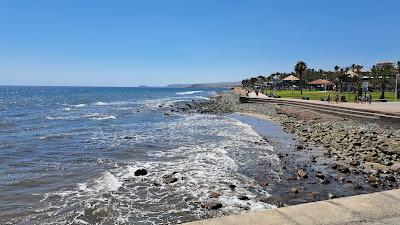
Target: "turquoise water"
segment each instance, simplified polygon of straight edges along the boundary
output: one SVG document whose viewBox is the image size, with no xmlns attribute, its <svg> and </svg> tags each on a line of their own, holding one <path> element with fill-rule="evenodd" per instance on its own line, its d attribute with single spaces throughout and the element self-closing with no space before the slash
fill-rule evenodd
<svg viewBox="0 0 400 225">
<path fill-rule="evenodd" d="M 220 90 L 211 89 L 125 88 L 45 87 L 0 87 L 0 224 L 173 224 L 218 215 L 268 208 L 273 206 L 254 200 L 261 196 L 268 196 L 267 192 L 257 185 L 247 171 L 261 160 L 272 160 L 276 158 L 268 144 L 257 145 L 261 138 L 250 126 L 229 115 L 205 115 L 194 113 L 172 113 L 170 105 L 191 100 L 205 100 Z M 209 191 L 221 193 L 220 200 L 225 207 L 217 212 L 211 212 L 200 207 L 201 203 L 209 201 Z M 163 177 L 172 174 L 179 180 L 170 185 L 163 183 Z M 149 173 L 144 177 L 133 176 L 137 168 L 145 168 Z M 250 201 L 243 202 L 237 199 L 238 194 L 249 195 Z M 237 188 L 234 194 L 229 188 L 229 184 L 235 184 Z M 190 196 L 197 200 L 190 203 L 184 200 Z"/>
</svg>

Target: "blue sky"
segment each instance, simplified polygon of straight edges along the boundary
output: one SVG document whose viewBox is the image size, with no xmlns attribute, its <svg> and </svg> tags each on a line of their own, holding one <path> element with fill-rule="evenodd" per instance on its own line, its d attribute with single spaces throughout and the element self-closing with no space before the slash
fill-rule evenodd
<svg viewBox="0 0 400 225">
<path fill-rule="evenodd" d="M 354 63 L 361 64 L 368 68 L 377 61 L 400 60 L 400 0 L 302 0 L 259 1 L 255 0 L 143 0 L 139 1 L 65 0 L 25 0 L 0 0 L 0 85 L 65 85 L 110 86 L 161 85 L 172 83 L 189 83 L 227 81 L 239 81 L 251 75 L 266 75 L 276 71 L 289 72 L 298 60 L 303 60 L 312 68 L 332 69 L 335 64 L 345 66 Z"/>
</svg>

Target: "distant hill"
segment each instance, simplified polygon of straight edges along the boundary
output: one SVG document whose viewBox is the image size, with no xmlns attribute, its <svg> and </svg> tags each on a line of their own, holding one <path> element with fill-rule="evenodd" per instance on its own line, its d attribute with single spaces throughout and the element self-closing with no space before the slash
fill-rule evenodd
<svg viewBox="0 0 400 225">
<path fill-rule="evenodd" d="M 212 83 L 194 84 L 174 84 L 168 85 L 165 87 L 172 88 L 230 88 L 234 86 L 241 86 L 241 82 L 218 82 L 216 83 Z"/>
</svg>

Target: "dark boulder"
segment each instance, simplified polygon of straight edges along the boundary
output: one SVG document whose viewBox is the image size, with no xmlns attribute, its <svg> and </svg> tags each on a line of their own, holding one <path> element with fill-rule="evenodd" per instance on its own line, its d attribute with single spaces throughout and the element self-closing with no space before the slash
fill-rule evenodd
<svg viewBox="0 0 400 225">
<path fill-rule="evenodd" d="M 239 196 L 238 199 L 240 200 L 247 201 L 251 199 L 246 196 Z"/>
<path fill-rule="evenodd" d="M 352 160 L 348 163 L 353 166 L 357 166 L 360 165 L 360 162 L 356 160 Z"/>
<path fill-rule="evenodd" d="M 213 202 L 211 203 L 206 203 L 202 205 L 202 209 L 203 208 L 210 210 L 216 210 L 222 208 L 222 204 L 221 203 Z"/>
<path fill-rule="evenodd" d="M 136 176 L 143 176 L 148 174 L 146 173 L 148 173 L 146 169 L 139 169 L 135 171 L 134 174 Z"/>
<path fill-rule="evenodd" d="M 300 189 L 296 187 L 293 187 L 289 190 L 293 193 L 298 194 L 300 191 Z"/>
<path fill-rule="evenodd" d="M 316 177 L 321 179 L 325 179 L 325 177 L 322 173 L 318 172 L 317 171 Z"/>
</svg>

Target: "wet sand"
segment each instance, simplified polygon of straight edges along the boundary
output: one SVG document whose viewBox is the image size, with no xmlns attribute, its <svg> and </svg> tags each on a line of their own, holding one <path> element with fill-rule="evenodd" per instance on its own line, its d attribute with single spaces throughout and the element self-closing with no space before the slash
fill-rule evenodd
<svg viewBox="0 0 400 225">
<path fill-rule="evenodd" d="M 271 168 L 278 168 L 270 162 L 267 162 L 257 165 L 257 169 L 260 173 L 255 179 L 263 186 L 264 186 L 272 196 L 261 200 L 279 207 L 340 197 L 373 192 L 367 185 L 363 185 L 363 178 L 358 176 L 350 175 L 345 175 L 331 168 L 331 165 L 335 160 L 316 160 L 323 157 L 320 150 L 316 146 L 309 145 L 305 148 L 300 148 L 303 144 L 295 136 L 289 133 L 285 132 L 283 127 L 278 123 L 271 120 L 269 116 L 253 113 L 237 113 L 234 117 L 242 121 L 251 125 L 268 143 L 272 145 L 280 160 L 280 177 L 275 177 L 269 174 Z"/>
</svg>

